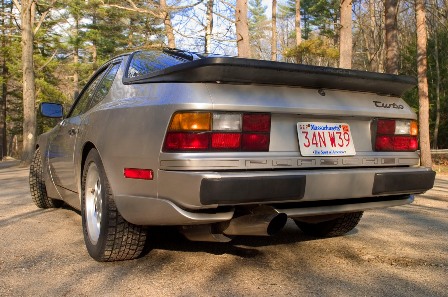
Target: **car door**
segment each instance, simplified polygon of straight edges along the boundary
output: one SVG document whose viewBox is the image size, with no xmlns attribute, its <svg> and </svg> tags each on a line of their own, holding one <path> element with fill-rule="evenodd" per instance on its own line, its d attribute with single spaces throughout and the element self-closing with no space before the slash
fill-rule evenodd
<svg viewBox="0 0 448 297">
<path fill-rule="evenodd" d="M 102 68 L 88 84 L 83 90 L 68 115 L 58 126 L 54 138 L 50 141 L 49 148 L 49 164 L 53 182 L 58 186 L 58 190 L 62 197 L 67 203 L 72 204 L 79 200 L 78 196 L 77 181 L 75 174 L 74 157 L 74 149 L 78 134 L 85 112 L 92 106 L 91 101 L 94 96 L 99 85 L 107 71 L 108 66 Z"/>
</svg>

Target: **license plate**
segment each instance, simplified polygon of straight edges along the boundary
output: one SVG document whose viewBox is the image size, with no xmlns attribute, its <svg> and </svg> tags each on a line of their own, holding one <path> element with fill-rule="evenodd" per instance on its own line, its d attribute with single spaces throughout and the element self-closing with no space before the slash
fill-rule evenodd
<svg viewBox="0 0 448 297">
<path fill-rule="evenodd" d="M 355 155 L 356 153 L 349 125 L 345 123 L 312 122 L 311 122 L 297 122 L 298 139 L 302 156 L 348 156 Z"/>
</svg>

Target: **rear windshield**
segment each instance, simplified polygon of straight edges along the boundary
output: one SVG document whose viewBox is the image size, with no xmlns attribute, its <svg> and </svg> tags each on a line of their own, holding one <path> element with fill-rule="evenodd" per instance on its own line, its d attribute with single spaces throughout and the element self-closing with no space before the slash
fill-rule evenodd
<svg viewBox="0 0 448 297">
<path fill-rule="evenodd" d="M 168 67 L 173 66 L 187 62 L 189 62 L 189 60 L 183 58 L 175 55 L 171 55 L 160 52 L 142 51 L 140 52 L 136 52 L 132 57 L 127 73 L 127 78 L 132 78 L 144 75 L 149 74 L 156 71 L 162 70 Z"/>
</svg>

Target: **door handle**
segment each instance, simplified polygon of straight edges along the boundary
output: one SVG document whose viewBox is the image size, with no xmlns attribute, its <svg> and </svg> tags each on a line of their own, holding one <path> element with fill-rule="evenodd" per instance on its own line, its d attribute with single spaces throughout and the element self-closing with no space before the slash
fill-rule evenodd
<svg viewBox="0 0 448 297">
<path fill-rule="evenodd" d="M 73 136 L 77 134 L 77 129 L 73 128 L 72 128 L 68 130 L 68 134 L 71 136 Z"/>
</svg>

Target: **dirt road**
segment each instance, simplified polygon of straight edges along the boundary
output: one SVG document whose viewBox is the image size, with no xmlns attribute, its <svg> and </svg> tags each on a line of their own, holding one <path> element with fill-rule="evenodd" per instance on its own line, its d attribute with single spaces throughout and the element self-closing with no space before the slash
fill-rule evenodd
<svg viewBox="0 0 448 297">
<path fill-rule="evenodd" d="M 317 240 L 306 236 L 290 221 L 279 235 L 269 238 L 239 238 L 228 244 L 195 243 L 187 241 L 174 230 L 166 229 L 153 230 L 152 250 L 139 260 L 113 263 L 97 263 L 88 256 L 82 237 L 80 215 L 69 207 L 53 210 L 40 210 L 32 203 L 27 184 L 28 169 L 12 167 L 5 163 L 0 163 L 0 296 L 407 296 L 448 296 L 448 176 L 437 177 L 435 188 L 423 195 L 418 196 L 413 204 L 389 209 L 366 212 L 358 227 L 348 235 L 343 237 Z"/>
</svg>

